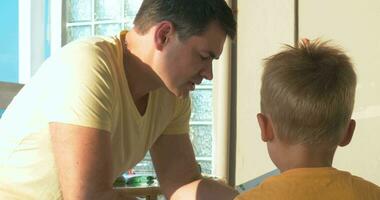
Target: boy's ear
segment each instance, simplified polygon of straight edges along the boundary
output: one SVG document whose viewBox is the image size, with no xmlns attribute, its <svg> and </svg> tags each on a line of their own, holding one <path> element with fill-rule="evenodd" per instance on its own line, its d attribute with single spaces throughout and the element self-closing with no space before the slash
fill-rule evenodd
<svg viewBox="0 0 380 200">
<path fill-rule="evenodd" d="M 162 50 L 169 40 L 169 37 L 173 34 L 174 30 L 174 25 L 169 21 L 163 21 L 158 24 L 157 23 L 157 27 L 155 31 L 154 38 L 155 47 L 159 50 Z"/>
<path fill-rule="evenodd" d="M 271 141 L 274 137 L 273 129 L 272 125 L 273 126 L 271 121 L 268 117 L 261 113 L 259 113 L 257 114 L 257 118 L 261 131 L 261 137 L 262 141 L 267 142 Z"/>
<path fill-rule="evenodd" d="M 353 136 L 354 131 L 356 126 L 356 121 L 351 119 L 348 126 L 347 131 L 346 129 L 345 134 L 341 141 L 340 140 L 339 146 L 343 147 L 344 146 L 348 145 L 350 142 Z"/>
</svg>

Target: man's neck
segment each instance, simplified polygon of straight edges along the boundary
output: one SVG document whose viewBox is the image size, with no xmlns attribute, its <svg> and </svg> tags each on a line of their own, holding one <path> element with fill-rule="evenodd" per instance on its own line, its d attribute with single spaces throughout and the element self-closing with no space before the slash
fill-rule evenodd
<svg viewBox="0 0 380 200">
<path fill-rule="evenodd" d="M 149 49 L 145 43 L 144 36 L 139 35 L 133 30 L 126 34 L 123 42 L 125 44 L 123 49 L 124 53 L 124 63 L 125 73 L 128 83 L 130 92 L 135 102 L 135 103 L 143 99 L 152 91 L 163 86 L 158 76 L 154 72 L 151 67 L 151 60 L 152 60 Z"/>
</svg>

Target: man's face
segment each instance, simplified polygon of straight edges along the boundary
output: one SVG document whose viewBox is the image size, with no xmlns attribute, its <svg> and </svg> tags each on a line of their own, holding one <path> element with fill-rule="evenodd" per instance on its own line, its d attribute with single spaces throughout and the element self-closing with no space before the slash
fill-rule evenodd
<svg viewBox="0 0 380 200">
<path fill-rule="evenodd" d="M 226 38 L 226 33 L 221 29 L 217 23 L 211 23 L 208 28 L 203 34 L 196 36 L 192 36 L 184 41 L 180 41 L 177 37 L 172 37 L 171 39 L 165 47 L 162 53 L 162 59 L 157 70 L 158 74 L 165 85 L 173 94 L 179 97 L 185 97 L 189 95 L 189 91 L 195 90 L 195 85 L 200 84 L 204 78 L 209 80 L 213 79 L 212 64 L 213 59 L 217 59 L 222 52 L 224 43 Z"/>
</svg>

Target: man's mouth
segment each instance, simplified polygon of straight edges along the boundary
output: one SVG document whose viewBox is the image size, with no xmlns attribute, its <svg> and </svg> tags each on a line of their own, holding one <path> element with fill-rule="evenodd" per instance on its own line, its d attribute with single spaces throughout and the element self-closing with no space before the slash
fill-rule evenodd
<svg viewBox="0 0 380 200">
<path fill-rule="evenodd" d="M 195 90 L 195 85 L 197 85 L 193 82 L 191 82 L 191 86 L 190 90 L 193 91 Z"/>
<path fill-rule="evenodd" d="M 193 80 L 189 81 L 190 86 L 190 90 L 192 91 L 195 90 L 196 85 L 200 85 L 202 81 L 202 79 L 200 80 Z"/>
</svg>

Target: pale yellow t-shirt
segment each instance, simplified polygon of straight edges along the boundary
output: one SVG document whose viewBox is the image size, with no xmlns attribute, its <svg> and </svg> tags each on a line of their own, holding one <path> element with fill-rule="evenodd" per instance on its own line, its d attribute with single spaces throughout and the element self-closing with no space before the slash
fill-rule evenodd
<svg viewBox="0 0 380 200">
<path fill-rule="evenodd" d="M 234 199 L 237 200 L 380 200 L 380 187 L 361 178 L 356 176 L 354 176 L 347 172 L 338 170 L 334 168 L 300 168 L 298 169 L 293 169 L 276 176 L 270 177 L 254 189 L 241 194 Z"/>
<path fill-rule="evenodd" d="M 113 156 L 113 177 L 115 178 L 141 160 L 159 136 L 163 134 L 183 134 L 189 132 L 190 105 L 190 98 L 178 99 L 165 88 L 161 88 L 150 92 L 146 113 L 142 117 L 133 102 L 125 75 L 123 64 L 122 36 L 116 37 L 96 37 L 78 41 L 67 45 L 56 55 L 47 60 L 29 83 L 17 95 L 4 113 L 0 121 L 0 199 L 27 199 L 46 200 L 61 199 L 56 167 L 53 157 L 48 126 L 49 122 L 60 122 L 105 130 L 109 132 L 111 136 Z"/>
</svg>

